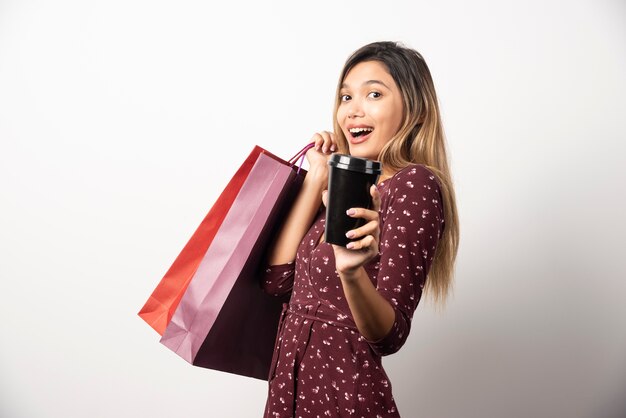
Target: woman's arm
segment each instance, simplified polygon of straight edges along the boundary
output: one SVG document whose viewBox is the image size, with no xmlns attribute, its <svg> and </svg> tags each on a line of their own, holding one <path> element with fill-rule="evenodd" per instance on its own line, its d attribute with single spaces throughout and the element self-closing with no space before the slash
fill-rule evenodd
<svg viewBox="0 0 626 418">
<path fill-rule="evenodd" d="M 443 215 L 442 197 L 434 175 L 421 165 L 404 170 L 389 180 L 385 196 L 384 227 L 380 231 L 380 198 L 376 191 L 372 190 L 374 205 L 373 210 L 357 208 L 352 216 L 367 219 L 367 224 L 353 231 L 355 240 L 349 249 L 334 246 L 337 269 L 347 301 L 358 329 L 376 353 L 386 355 L 396 352 L 404 343 L 409 333 L 412 316 L 420 300 L 427 275 L 435 253 L 442 229 Z M 363 266 L 380 252 L 375 287 Z"/>
<path fill-rule="evenodd" d="M 396 318 L 396 314 L 390 303 L 379 294 L 363 267 L 359 267 L 357 270 L 348 272 L 339 272 L 345 296 L 357 327 L 359 331 L 367 341 L 378 341 L 388 335 L 391 330 Z"/>
<path fill-rule="evenodd" d="M 344 293 L 357 328 L 366 340 L 375 341 L 385 337 L 391 329 L 395 320 L 395 312 L 389 302 L 379 294 L 368 275 L 363 266 L 366 263 L 378 254 L 378 243 L 380 234 L 379 223 L 379 212 L 381 205 L 381 198 L 376 186 L 372 186 L 370 191 L 372 198 L 372 209 L 354 208 L 349 211 L 348 215 L 357 218 L 364 218 L 367 222 L 364 226 L 349 232 L 349 238 L 363 239 L 349 243 L 347 248 L 333 245 L 336 261 L 336 268 L 341 281 Z M 323 192 L 323 203 L 327 205 L 327 192 Z"/>
<path fill-rule="evenodd" d="M 324 131 L 315 135 L 311 141 L 315 142 L 315 147 L 309 150 L 306 155 L 310 167 L 300 191 L 269 253 L 269 265 L 279 265 L 294 261 L 298 246 L 309 229 L 322 202 L 321 197 L 322 191 L 327 188 L 328 177 L 327 158 L 336 147 L 332 133 Z"/>
</svg>

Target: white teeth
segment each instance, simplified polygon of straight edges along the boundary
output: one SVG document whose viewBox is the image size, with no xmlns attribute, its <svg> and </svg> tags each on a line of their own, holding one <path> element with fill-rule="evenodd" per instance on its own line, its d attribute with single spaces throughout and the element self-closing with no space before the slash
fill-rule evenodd
<svg viewBox="0 0 626 418">
<path fill-rule="evenodd" d="M 373 131 L 373 128 L 352 128 L 348 130 L 352 133 L 357 133 L 366 131 L 370 132 Z"/>
</svg>

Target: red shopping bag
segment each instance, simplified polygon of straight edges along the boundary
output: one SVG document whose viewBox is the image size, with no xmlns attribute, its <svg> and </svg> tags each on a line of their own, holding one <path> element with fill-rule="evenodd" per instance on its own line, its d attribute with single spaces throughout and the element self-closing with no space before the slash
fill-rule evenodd
<svg viewBox="0 0 626 418">
<path fill-rule="evenodd" d="M 161 339 L 162 343 L 190 363 L 194 365 L 267 380 L 282 306 L 286 299 L 265 294 L 262 289 L 259 274 L 265 251 L 301 186 L 305 174 L 295 169 L 293 160 L 307 152 L 308 146 L 289 162 L 267 153 L 260 154 L 215 235 L 186 290 Z"/>
<path fill-rule="evenodd" d="M 162 335 L 199 264 L 210 245 L 217 231 L 250 172 L 259 155 L 267 151 L 260 147 L 256 146 L 242 164 L 231 179 L 195 232 L 157 286 L 139 313 L 141 317 L 161 335 Z"/>
</svg>

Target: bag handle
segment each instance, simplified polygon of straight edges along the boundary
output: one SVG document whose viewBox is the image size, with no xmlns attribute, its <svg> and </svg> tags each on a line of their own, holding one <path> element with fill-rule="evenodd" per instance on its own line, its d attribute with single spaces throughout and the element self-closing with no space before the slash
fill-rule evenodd
<svg viewBox="0 0 626 418">
<path fill-rule="evenodd" d="M 292 167 L 294 166 L 298 158 L 300 158 L 299 162 L 298 163 L 298 169 L 297 173 L 298 175 L 300 171 L 307 151 L 315 146 L 314 142 L 308 144 L 304 147 L 295 155 L 291 158 L 288 161 Z"/>
<path fill-rule="evenodd" d="M 291 158 L 287 161 L 289 162 L 293 164 L 294 164 L 298 157 L 303 157 L 309 149 L 313 148 L 316 144 L 313 142 L 306 145 Z"/>
</svg>

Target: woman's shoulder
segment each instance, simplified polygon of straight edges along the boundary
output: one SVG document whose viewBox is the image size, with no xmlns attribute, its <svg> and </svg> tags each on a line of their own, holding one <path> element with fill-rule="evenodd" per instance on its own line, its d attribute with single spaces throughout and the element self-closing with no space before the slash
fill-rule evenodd
<svg viewBox="0 0 626 418">
<path fill-rule="evenodd" d="M 387 189 L 392 193 L 397 190 L 418 191 L 420 187 L 432 190 L 433 187 L 438 190 L 439 188 L 439 182 L 434 173 L 427 167 L 421 164 L 411 164 L 397 172 L 391 177 L 381 182 L 380 187 Z"/>
<path fill-rule="evenodd" d="M 386 180 L 386 184 L 381 190 L 381 205 L 382 223 L 386 222 L 389 215 L 395 213 L 404 213 L 406 217 L 394 218 L 397 220 L 406 219 L 410 225 L 415 221 L 411 214 L 422 213 L 417 218 L 424 221 L 434 216 L 436 220 L 443 219 L 443 196 L 436 176 L 433 171 L 421 164 L 412 164 L 395 173 L 392 177 Z"/>
</svg>

